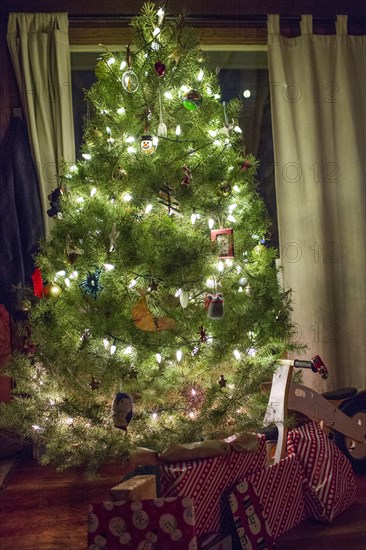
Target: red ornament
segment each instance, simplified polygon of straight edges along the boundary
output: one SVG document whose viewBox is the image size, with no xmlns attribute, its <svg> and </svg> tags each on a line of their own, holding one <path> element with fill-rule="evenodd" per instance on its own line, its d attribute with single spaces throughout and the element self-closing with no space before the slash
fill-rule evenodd
<svg viewBox="0 0 366 550">
<path fill-rule="evenodd" d="M 154 66 L 156 71 L 160 77 L 165 75 L 166 67 L 162 62 L 158 61 L 159 62 L 156 62 Z"/>
<path fill-rule="evenodd" d="M 243 162 L 245 163 L 242 163 L 241 167 L 242 171 L 247 171 L 251 166 L 250 162 L 246 161 Z"/>
<path fill-rule="evenodd" d="M 39 298 L 42 298 L 43 294 L 43 283 L 42 276 L 41 272 L 39 268 L 35 268 L 35 269 L 32 275 L 32 276 L 34 295 Z"/>
<path fill-rule="evenodd" d="M 184 165 L 183 170 L 185 175 L 182 181 L 181 180 L 181 184 L 187 187 L 191 183 L 192 177 L 192 173 L 189 167 L 185 166 Z"/>
</svg>

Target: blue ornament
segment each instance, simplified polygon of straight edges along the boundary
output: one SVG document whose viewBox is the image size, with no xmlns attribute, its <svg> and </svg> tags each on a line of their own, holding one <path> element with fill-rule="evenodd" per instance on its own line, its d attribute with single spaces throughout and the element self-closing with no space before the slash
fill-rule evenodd
<svg viewBox="0 0 366 550">
<path fill-rule="evenodd" d="M 122 430 L 127 431 L 127 427 L 132 418 L 133 414 L 133 402 L 132 397 L 128 394 L 119 392 L 115 395 L 112 406 L 113 422 L 115 427 Z"/>
<path fill-rule="evenodd" d="M 87 277 L 79 284 L 80 288 L 87 294 L 91 295 L 95 300 L 98 295 L 104 288 L 100 281 L 101 269 L 97 269 L 94 273 L 89 273 Z"/>
</svg>

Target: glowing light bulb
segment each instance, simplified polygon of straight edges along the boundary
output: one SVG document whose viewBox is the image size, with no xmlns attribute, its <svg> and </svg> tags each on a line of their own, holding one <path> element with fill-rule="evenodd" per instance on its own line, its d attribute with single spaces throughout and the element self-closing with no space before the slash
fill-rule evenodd
<svg viewBox="0 0 366 550">
<path fill-rule="evenodd" d="M 177 291 L 175 292 L 175 296 L 176 298 L 180 296 L 181 292 L 181 288 L 177 289 Z"/>
<path fill-rule="evenodd" d="M 114 342 L 110 347 L 110 354 L 113 355 L 116 351 L 116 346 Z"/>
<path fill-rule="evenodd" d="M 197 393 L 195 389 L 193 388 L 192 387 L 191 392 L 192 396 L 195 396 Z"/>
<path fill-rule="evenodd" d="M 215 287 L 215 283 L 214 279 L 210 278 L 206 280 L 206 286 L 209 288 L 213 288 Z"/>
<path fill-rule="evenodd" d="M 109 340 L 106 338 L 104 338 L 103 341 L 104 348 L 107 349 L 109 348 Z"/>
<path fill-rule="evenodd" d="M 131 355 L 133 350 L 132 346 L 128 346 L 125 348 L 123 353 L 126 355 Z"/>
<path fill-rule="evenodd" d="M 97 190 L 96 187 L 93 187 L 90 192 L 90 196 L 92 197 L 96 195 Z"/>
<path fill-rule="evenodd" d="M 223 272 L 224 270 L 224 264 L 220 259 L 217 265 L 217 268 L 219 272 Z"/>
<path fill-rule="evenodd" d="M 195 224 L 197 217 L 197 215 L 194 211 L 191 215 L 191 223 L 194 224 Z"/>
<path fill-rule="evenodd" d="M 215 130 L 209 130 L 208 132 L 211 137 L 216 137 L 217 133 L 217 131 Z"/>
<path fill-rule="evenodd" d="M 130 154 L 132 154 L 136 153 L 136 148 L 132 146 L 130 146 L 127 148 L 127 152 Z"/>
<path fill-rule="evenodd" d="M 32 425 L 32 429 L 35 431 L 40 431 L 41 429 L 42 428 L 38 425 Z"/>
<path fill-rule="evenodd" d="M 137 280 L 136 279 L 132 279 L 128 286 L 129 289 L 131 289 L 135 287 L 137 283 Z"/>
<path fill-rule="evenodd" d="M 82 156 L 85 160 L 89 160 L 91 159 L 91 155 L 88 153 L 83 153 Z"/>
<path fill-rule="evenodd" d="M 214 219 L 210 218 L 208 221 L 208 225 L 211 230 L 214 226 Z"/>
<path fill-rule="evenodd" d="M 157 420 L 158 415 L 156 414 L 158 413 L 154 412 L 152 414 L 152 418 L 153 420 Z"/>
<path fill-rule="evenodd" d="M 82 197 L 77 197 L 76 202 L 78 203 L 82 203 L 84 202 L 84 198 Z"/>
<path fill-rule="evenodd" d="M 116 61 L 114 57 L 112 57 L 107 60 L 107 64 L 110 66 L 116 62 L 114 61 Z"/>
<path fill-rule="evenodd" d="M 183 354 L 181 350 L 177 350 L 176 355 L 177 360 L 178 362 L 181 361 Z"/>
<path fill-rule="evenodd" d="M 246 97 L 246 99 L 250 97 L 251 97 L 251 93 L 249 89 L 245 89 L 247 90 L 244 90 L 243 95 L 245 99 Z"/>
<path fill-rule="evenodd" d="M 156 359 L 159 365 L 162 361 L 162 357 L 160 353 L 157 353 L 156 355 Z"/>
<path fill-rule="evenodd" d="M 173 94 L 169 91 L 166 91 L 164 94 L 164 95 L 167 99 L 171 99 L 173 98 Z"/>
<path fill-rule="evenodd" d="M 238 204 L 234 203 L 230 205 L 229 205 L 228 209 L 231 214 L 235 209 L 236 209 L 237 205 Z"/>
<path fill-rule="evenodd" d="M 126 111 L 124 107 L 121 107 L 117 109 L 117 114 L 120 114 L 121 115 L 125 113 Z"/>
<path fill-rule="evenodd" d="M 72 165 L 69 169 L 70 172 L 74 173 L 78 171 L 78 169 L 76 165 Z"/>
<path fill-rule="evenodd" d="M 192 410 L 189 414 L 190 419 L 191 418 L 195 418 L 195 414 Z"/>
<path fill-rule="evenodd" d="M 65 282 L 66 287 L 67 287 L 69 288 L 71 284 L 70 279 L 67 277 L 66 277 L 64 282 Z"/>
<path fill-rule="evenodd" d="M 240 350 L 235 349 L 233 352 L 233 354 L 235 358 L 235 359 L 240 360 L 241 356 L 240 352 L 238 351 Z"/>
<path fill-rule="evenodd" d="M 239 192 L 240 190 L 238 185 L 236 183 L 233 187 L 233 189 L 235 192 Z"/>
<path fill-rule="evenodd" d="M 106 128 L 106 132 L 109 136 L 111 134 L 111 130 L 110 127 L 107 126 Z"/>
<path fill-rule="evenodd" d="M 182 85 L 181 87 L 181 91 L 184 92 L 184 93 L 189 91 L 189 89 L 186 85 Z"/>
<path fill-rule="evenodd" d="M 104 267 L 106 271 L 110 271 L 114 270 L 115 266 L 112 264 L 106 263 L 105 262 Z"/>
<path fill-rule="evenodd" d="M 130 202 L 132 199 L 133 198 L 131 194 L 127 193 L 125 193 L 122 198 L 123 198 L 123 201 L 128 202 Z"/>
<path fill-rule="evenodd" d="M 204 76 L 204 71 L 201 69 L 198 74 L 197 76 L 197 80 L 199 81 L 203 81 L 202 80 Z"/>
<path fill-rule="evenodd" d="M 135 138 L 132 136 L 128 136 L 125 141 L 128 143 L 131 143 L 135 141 Z"/>
<path fill-rule="evenodd" d="M 239 126 L 235 126 L 234 129 L 235 132 L 241 134 L 242 134 L 242 131 L 240 127 Z"/>
<path fill-rule="evenodd" d="M 175 132 L 176 136 L 179 136 L 181 133 L 181 128 L 179 124 L 176 128 Z"/>
<path fill-rule="evenodd" d="M 153 36 L 156 37 L 161 31 L 159 27 L 155 27 L 157 28 L 154 28 L 153 32 Z"/>
<path fill-rule="evenodd" d="M 207 95 L 212 95 L 212 89 L 209 87 L 207 87 L 206 90 Z"/>
<path fill-rule="evenodd" d="M 234 223 L 236 222 L 236 218 L 231 214 L 230 214 L 227 219 L 232 222 Z"/>
<path fill-rule="evenodd" d="M 152 204 L 148 204 L 145 209 L 145 214 L 149 214 L 147 213 L 151 212 L 152 208 L 153 208 Z"/>
<path fill-rule="evenodd" d="M 65 274 L 67 273 L 63 270 L 56 272 L 56 277 L 63 276 L 67 275 Z"/>
<path fill-rule="evenodd" d="M 219 140 L 215 140 L 214 139 L 213 144 L 217 146 L 221 145 L 220 141 Z"/>
<path fill-rule="evenodd" d="M 126 61 L 123 60 L 120 65 L 120 70 L 122 71 L 127 65 Z"/>
</svg>

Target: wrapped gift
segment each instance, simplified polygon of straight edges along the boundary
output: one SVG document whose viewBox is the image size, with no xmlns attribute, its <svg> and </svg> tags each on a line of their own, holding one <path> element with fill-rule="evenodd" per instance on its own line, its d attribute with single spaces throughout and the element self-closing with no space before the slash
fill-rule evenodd
<svg viewBox="0 0 366 550">
<path fill-rule="evenodd" d="M 258 435 L 258 448 L 256 452 L 241 452 L 234 449 L 228 454 L 205 459 L 200 459 L 169 463 L 162 463 L 160 467 L 161 473 L 161 486 L 162 496 L 190 496 L 194 502 L 197 535 L 201 535 L 218 532 L 227 533 L 230 522 L 230 512 L 227 501 L 227 497 L 233 485 L 255 470 L 265 467 L 266 463 L 266 457 L 265 436 Z"/>
<path fill-rule="evenodd" d="M 306 518 L 303 491 L 303 474 L 301 466 L 295 455 L 290 455 L 276 464 L 257 471 L 249 475 L 233 489 L 229 496 L 229 502 L 239 540 L 243 549 L 269 549 L 273 547 L 273 541 Z"/>
<path fill-rule="evenodd" d="M 296 454 L 304 472 L 304 495 L 307 514 L 312 518 L 320 521 L 329 522 L 355 502 L 356 494 L 356 488 L 354 476 L 351 465 L 347 458 L 324 433 L 316 422 L 310 422 L 300 427 L 292 430 L 288 434 L 287 442 L 288 452 Z"/>
<path fill-rule="evenodd" d="M 195 533 L 195 519 L 193 503 L 189 497 L 183 498 L 163 498 L 141 501 L 106 502 L 89 505 L 88 522 L 88 550 L 119 550 L 125 548 L 132 548 L 136 550 L 169 550 L 173 548 L 177 550 L 197 550 L 197 541 Z"/>
</svg>

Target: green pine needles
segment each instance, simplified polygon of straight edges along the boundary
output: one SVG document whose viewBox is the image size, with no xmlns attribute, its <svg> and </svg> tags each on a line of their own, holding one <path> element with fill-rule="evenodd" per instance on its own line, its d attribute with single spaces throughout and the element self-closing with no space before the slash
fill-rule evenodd
<svg viewBox="0 0 366 550">
<path fill-rule="evenodd" d="M 96 67 L 98 81 L 86 95 L 92 111 L 84 130 L 83 159 L 62 174 L 61 213 L 50 238 L 44 243 L 37 261 L 44 283 L 44 295 L 37 300 L 30 314 L 31 342 L 36 345 L 34 354 L 13 357 L 9 371 L 18 381 L 12 403 L 3 408 L 1 421 L 43 446 L 42 460 L 64 468 L 82 465 L 91 473 L 104 462 L 118 458 L 127 459 L 129 450 L 139 445 L 161 451 L 169 444 L 224 437 L 243 430 L 255 430 L 261 425 L 266 399 L 259 392 L 260 382 L 270 379 L 275 363 L 291 347 L 290 298 L 279 289 L 275 264 L 276 251 L 263 245 L 268 226 L 266 211 L 256 191 L 256 159 L 244 153 L 242 132 L 237 124 L 240 101 L 222 105 L 217 76 L 209 71 L 195 35 L 184 27 L 184 18 L 169 19 L 153 3 L 146 3 L 132 24 L 136 39 L 130 49 L 114 55 L 107 51 Z M 127 394 L 119 405 L 118 393 Z"/>
</svg>

